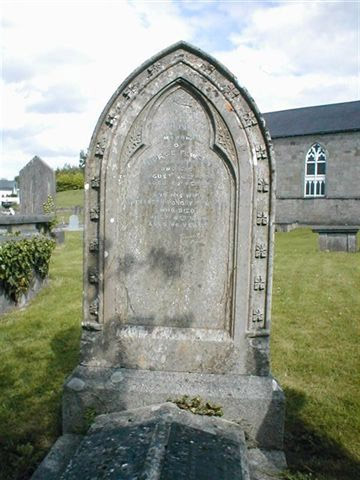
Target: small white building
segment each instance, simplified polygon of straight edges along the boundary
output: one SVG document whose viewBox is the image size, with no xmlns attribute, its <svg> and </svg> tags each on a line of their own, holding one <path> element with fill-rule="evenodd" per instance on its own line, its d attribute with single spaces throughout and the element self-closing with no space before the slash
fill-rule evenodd
<svg viewBox="0 0 360 480">
<path fill-rule="evenodd" d="M 19 204 L 19 198 L 17 185 L 15 181 L 14 180 L 0 179 L 0 206 L 2 206 L 6 203 Z"/>
</svg>

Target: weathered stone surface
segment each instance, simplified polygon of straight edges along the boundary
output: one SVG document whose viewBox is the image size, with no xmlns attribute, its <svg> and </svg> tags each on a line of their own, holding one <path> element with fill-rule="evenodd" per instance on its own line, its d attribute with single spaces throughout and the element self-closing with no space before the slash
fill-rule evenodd
<svg viewBox="0 0 360 480">
<path fill-rule="evenodd" d="M 170 403 L 126 412 L 99 416 L 79 447 L 71 462 L 61 476 L 63 480 L 99 478 L 103 479 L 118 478 L 127 479 L 142 478 L 168 480 L 192 479 L 197 480 L 249 480 L 247 453 L 243 432 L 238 425 L 216 418 L 200 417 L 179 409 Z"/>
<path fill-rule="evenodd" d="M 312 231 L 319 234 L 318 242 L 319 244 L 319 249 L 322 251 L 343 251 L 347 252 L 356 253 L 358 249 L 357 244 L 357 235 L 359 228 L 351 226 L 322 226 L 313 228 Z"/>
<path fill-rule="evenodd" d="M 87 364 L 173 371 L 218 373 L 265 374 L 269 372 L 268 356 L 274 204 L 272 150 L 260 115 L 248 94 L 238 86 L 234 77 L 210 57 L 188 45 L 181 43 L 170 48 L 145 64 L 119 88 L 104 111 L 95 130 L 87 159 L 85 193 L 85 274 L 84 325 L 100 324 L 103 332 L 84 342 L 82 361 Z M 265 288 L 256 291 L 253 282 L 261 274 Z M 98 251 L 95 255 L 89 247 L 94 240 L 98 241 Z M 98 283 L 92 282 L 89 271 L 98 271 Z M 260 258 L 254 254 L 258 245 L 264 250 Z"/>
<path fill-rule="evenodd" d="M 221 405 L 226 419 L 239 422 L 251 440 L 261 447 L 271 449 L 279 449 L 283 448 L 284 396 L 278 384 L 272 377 L 219 375 L 219 374 L 190 374 L 179 372 L 147 371 L 131 369 L 108 369 L 78 366 L 65 384 L 63 400 L 63 432 L 76 432 L 83 428 L 83 416 L 87 409 L 101 413 L 124 410 L 160 403 L 170 399 L 174 400 L 186 395 L 190 397 L 200 396 L 206 401 Z"/>
<path fill-rule="evenodd" d="M 25 215 L 44 214 L 43 204 L 47 202 L 49 196 L 51 196 L 54 201 L 56 191 L 55 174 L 52 168 L 49 167 L 43 160 L 36 156 L 19 172 L 20 213 Z"/>
<path fill-rule="evenodd" d="M 199 394 L 223 404 L 228 418 L 248 421 L 261 447 L 282 448 L 284 405 L 283 393 L 269 373 L 269 346 L 274 220 L 274 164 L 271 143 L 262 118 L 251 98 L 224 67 L 201 51 L 182 42 L 169 48 L 144 64 L 121 85 L 109 102 L 99 120 L 92 138 L 86 163 L 84 255 L 84 319 L 80 362 L 85 370 L 77 369 L 65 387 L 63 410 L 65 431 L 70 431 L 80 424 L 87 407 L 100 407 L 101 411 L 113 411 L 165 401 L 168 397 Z M 85 388 L 75 389 L 70 385 L 79 385 L 78 379 L 84 380 Z"/>
<path fill-rule="evenodd" d="M 61 474 L 68 464 L 72 456 L 73 456 L 83 437 L 82 435 L 70 434 L 66 434 L 58 438 L 58 439 L 48 454 L 32 476 L 32 480 L 59 480 Z"/>
<path fill-rule="evenodd" d="M 251 480 L 275 480 L 283 477 L 278 474 L 287 468 L 286 460 L 284 452 L 280 450 L 267 450 L 254 448 L 248 449 L 248 460 Z"/>
</svg>

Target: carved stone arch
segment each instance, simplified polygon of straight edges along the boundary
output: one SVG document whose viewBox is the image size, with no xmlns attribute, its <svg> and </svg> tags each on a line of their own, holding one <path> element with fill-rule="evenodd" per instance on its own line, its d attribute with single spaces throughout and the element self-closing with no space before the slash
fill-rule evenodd
<svg viewBox="0 0 360 480">
<path fill-rule="evenodd" d="M 255 363 L 256 350 L 265 348 L 261 339 L 253 342 L 252 337 L 264 338 L 268 335 L 270 320 L 270 305 L 273 221 L 274 217 L 274 177 L 271 143 L 262 119 L 253 101 L 246 91 L 238 85 L 236 80 L 221 64 L 197 49 L 182 42 L 162 52 L 135 71 L 118 89 L 109 102 L 100 118 L 91 141 L 86 171 L 87 180 L 86 201 L 87 228 L 85 234 L 85 251 L 92 249 L 90 254 L 85 254 L 84 280 L 88 286 L 84 300 L 84 325 L 89 328 L 100 329 L 104 323 L 104 337 L 118 336 L 122 338 L 120 348 L 127 350 L 132 332 L 151 328 L 163 333 L 169 329 L 182 329 L 183 340 L 177 339 L 174 343 L 178 347 L 187 340 L 190 329 L 197 329 L 204 340 L 203 354 L 209 356 L 200 360 L 192 359 L 192 364 L 182 364 L 180 359 L 174 355 L 175 368 L 196 371 L 209 370 L 213 360 L 212 345 L 217 342 L 223 342 L 225 346 L 223 353 L 228 359 L 225 363 L 239 373 L 243 370 L 246 361 Z M 131 271 L 152 265 L 161 270 L 163 262 L 170 262 L 176 274 L 183 259 L 173 256 L 166 250 L 149 251 L 139 256 L 116 249 L 124 245 L 122 233 L 136 215 L 136 203 L 126 207 L 125 192 L 130 199 L 133 185 L 139 188 L 140 171 L 131 178 L 131 185 L 126 183 L 127 173 L 131 168 L 126 161 L 134 155 L 138 158 L 143 154 L 143 133 L 139 126 L 162 93 L 175 86 L 192 92 L 207 113 L 212 125 L 212 146 L 214 154 L 228 169 L 234 182 L 234 199 L 229 202 L 234 225 L 228 225 L 231 232 L 227 238 L 233 257 L 233 264 L 226 274 L 235 288 L 229 295 L 231 306 L 230 318 L 222 325 L 213 321 L 213 327 L 202 325 L 203 320 L 191 310 L 169 315 L 163 314 L 162 322 L 156 322 L 150 311 L 133 319 L 123 313 L 125 306 L 128 313 L 138 309 L 132 302 L 129 286 L 121 283 Z M 98 270 L 98 284 L 89 285 L 89 271 Z M 141 366 L 151 368 L 151 359 L 146 358 Z M 121 217 L 120 208 L 128 209 L 127 217 Z M 139 359 L 134 359 L 130 366 L 139 366 Z M 108 233 L 117 228 L 119 233 L 114 236 Z M 208 183 L 216 183 L 215 173 Z M 118 310 L 111 311 L 112 305 L 119 305 Z M 107 289 L 108 284 L 113 284 L 113 291 Z M 127 317 L 125 322 L 118 320 Z M 220 216 L 216 221 L 221 224 Z M 221 365 L 224 358 L 218 360 Z"/>
<path fill-rule="evenodd" d="M 220 113 L 216 109 L 214 105 L 210 105 L 206 100 L 202 93 L 190 83 L 180 77 L 174 80 L 161 91 L 156 96 L 144 109 L 139 116 L 143 117 L 143 122 L 145 126 L 145 132 L 136 127 L 142 122 L 137 118 L 127 134 L 121 155 L 130 157 L 134 155 L 136 151 L 145 146 L 146 142 L 146 130 L 150 129 L 146 126 L 149 120 L 149 116 L 155 103 L 169 91 L 177 87 L 180 87 L 187 91 L 197 99 L 207 113 L 212 126 L 211 137 L 211 148 L 216 149 L 221 155 L 236 182 L 237 174 L 237 165 L 233 164 L 236 159 L 235 146 L 230 132 L 225 122 Z"/>
</svg>

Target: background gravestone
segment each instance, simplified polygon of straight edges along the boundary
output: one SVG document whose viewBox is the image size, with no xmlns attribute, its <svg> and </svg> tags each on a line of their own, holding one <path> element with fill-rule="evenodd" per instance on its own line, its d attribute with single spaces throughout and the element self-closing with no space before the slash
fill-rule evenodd
<svg viewBox="0 0 360 480">
<path fill-rule="evenodd" d="M 102 113 L 91 142 L 86 168 L 85 199 L 84 315 L 80 365 L 66 382 L 63 405 L 63 426 L 66 433 L 80 428 L 85 409 L 93 408 L 98 412 L 108 412 L 158 403 L 187 394 L 191 396 L 199 395 L 223 406 L 225 417 L 245 424 L 249 435 L 263 448 L 282 449 L 285 396 L 269 371 L 269 345 L 275 192 L 273 155 L 269 137 L 261 117 L 253 101 L 224 67 L 202 52 L 184 43 L 178 43 L 144 64 L 120 86 Z"/>
<path fill-rule="evenodd" d="M 79 230 L 79 219 L 78 215 L 72 214 L 74 215 L 70 215 L 69 220 L 68 230 Z"/>
<path fill-rule="evenodd" d="M 36 156 L 19 172 L 20 213 L 25 215 L 44 214 L 43 204 L 44 205 L 48 199 L 49 194 L 55 202 L 56 189 L 55 174 L 52 168 L 47 165 L 43 160 Z"/>
</svg>

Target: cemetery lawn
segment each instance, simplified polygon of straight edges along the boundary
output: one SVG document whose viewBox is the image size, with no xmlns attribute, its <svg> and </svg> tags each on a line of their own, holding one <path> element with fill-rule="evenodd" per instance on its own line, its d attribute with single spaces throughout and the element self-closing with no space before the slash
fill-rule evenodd
<svg viewBox="0 0 360 480">
<path fill-rule="evenodd" d="M 360 351 L 358 344 L 360 329 L 360 254 L 317 252 L 317 236 L 308 229 L 299 229 L 292 232 L 277 234 L 273 293 L 272 370 L 285 391 L 287 400 L 287 414 L 285 448 L 291 473 L 283 477 L 291 480 L 354 480 L 360 477 Z M 0 318 L 0 480 L 24 480 L 29 478 L 34 469 L 61 431 L 60 414 L 62 385 L 66 377 L 77 364 L 80 333 L 82 278 L 82 244 L 80 232 L 67 232 L 65 245 L 56 247 L 51 263 L 50 281 L 26 309 L 7 314 Z M 80 195 L 80 191 L 62 192 L 64 197 L 70 194 Z"/>
<path fill-rule="evenodd" d="M 359 346 L 360 330 L 360 251 L 355 254 L 340 252 L 318 252 L 317 235 L 312 233 L 310 229 L 300 229 L 287 233 L 276 233 L 272 320 L 272 372 L 286 392 L 287 412 L 285 446 L 288 462 L 292 468 L 310 473 L 303 480 L 316 478 L 329 480 L 360 479 L 360 350 Z"/>
<path fill-rule="evenodd" d="M 0 480 L 24 480 L 30 478 L 32 472 L 61 431 L 61 413 L 60 409 L 63 380 L 78 363 L 78 354 L 80 331 L 82 284 L 82 268 L 81 233 L 66 232 L 66 244 L 56 247 L 51 260 L 49 283 L 26 308 L 0 316 L 0 350 L 1 354 L 0 371 Z"/>
<path fill-rule="evenodd" d="M 71 208 L 76 205 L 83 206 L 84 200 L 84 190 L 70 190 L 66 191 L 58 192 L 56 194 L 56 206 L 59 208 Z"/>
</svg>

